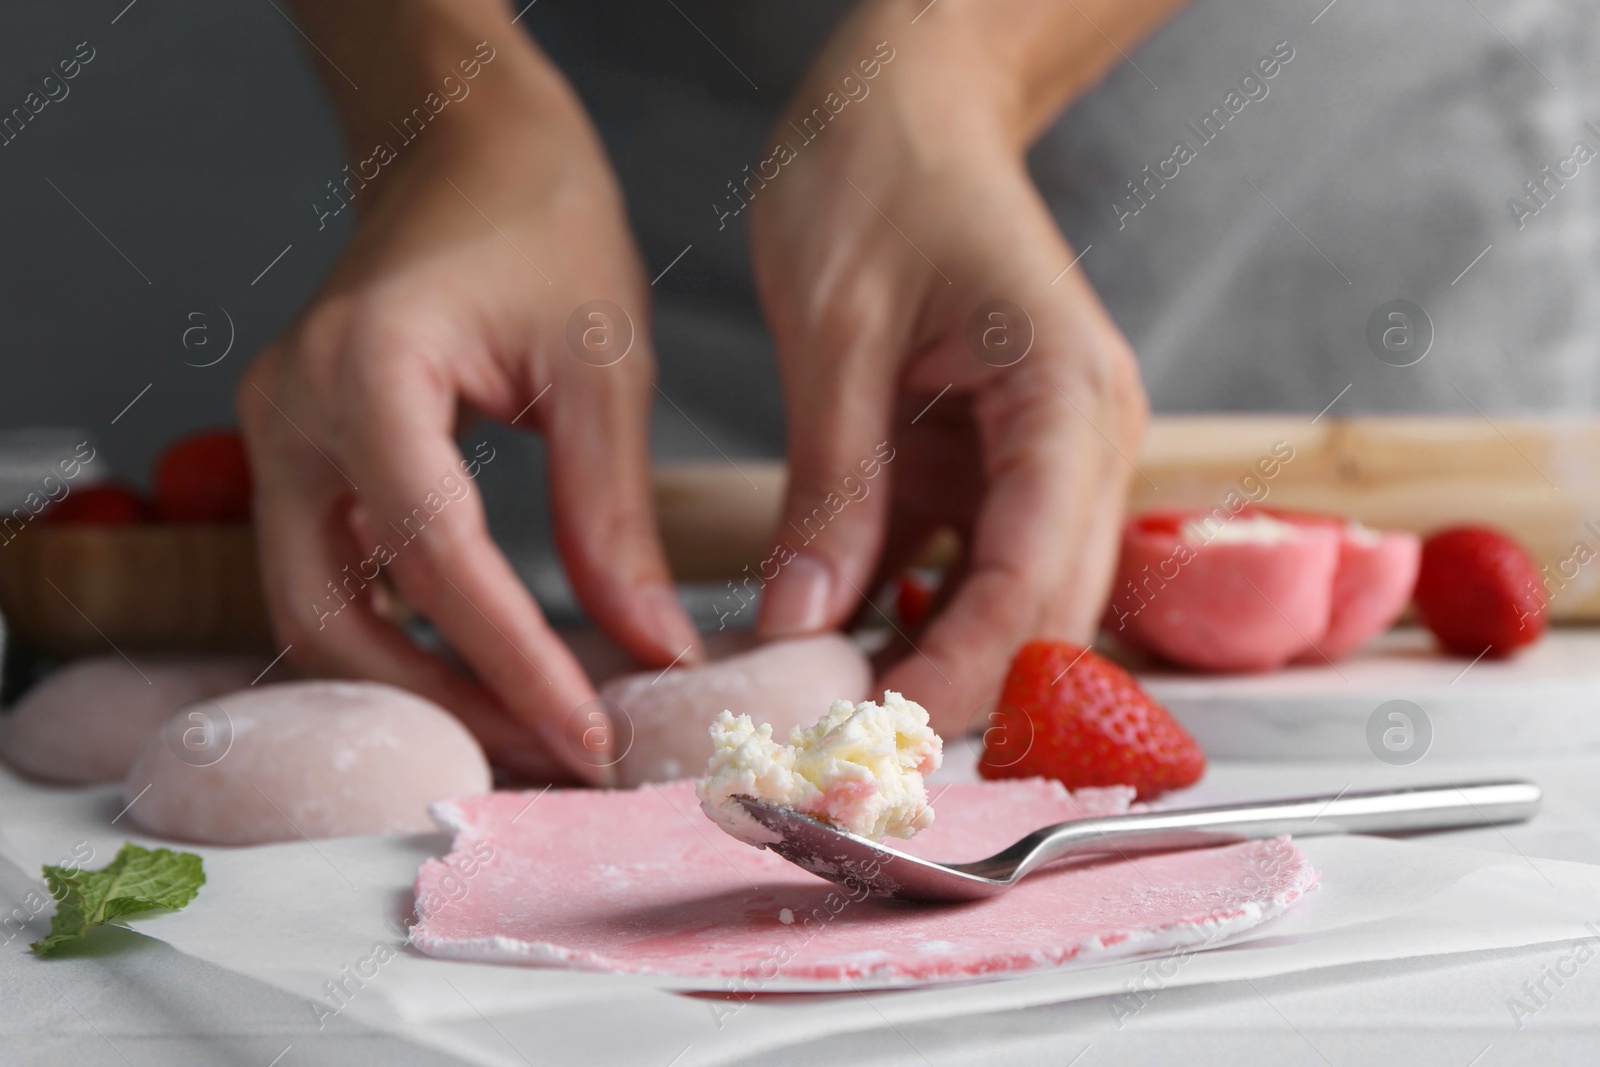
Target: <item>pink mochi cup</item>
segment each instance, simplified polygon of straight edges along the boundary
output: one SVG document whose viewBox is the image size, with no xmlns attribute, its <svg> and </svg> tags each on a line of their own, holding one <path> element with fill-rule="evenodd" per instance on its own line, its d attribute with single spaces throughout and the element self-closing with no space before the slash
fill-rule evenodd
<svg viewBox="0 0 1600 1067">
<path fill-rule="evenodd" d="M 1278 668 L 1289 662 L 1324 663 L 1346 656 L 1392 625 L 1409 601 L 1420 557 L 1420 543 L 1413 534 L 1369 530 L 1329 516 L 1248 509 L 1224 523 L 1208 512 L 1147 514 L 1133 518 L 1124 527 L 1121 560 L 1103 625 L 1122 641 L 1184 667 L 1214 672 L 1257 672 Z M 1210 537 L 1195 536 L 1191 521 L 1210 531 Z"/>
<path fill-rule="evenodd" d="M 1398 531 L 1380 531 L 1346 522 L 1336 517 L 1300 512 L 1272 512 L 1276 519 L 1303 527 L 1319 525 L 1336 530 L 1340 535 L 1339 558 L 1333 587 L 1329 624 L 1316 649 L 1301 654 L 1299 660 L 1307 663 L 1342 659 L 1394 624 L 1410 601 L 1420 566 L 1421 539 L 1413 533 Z"/>
</svg>

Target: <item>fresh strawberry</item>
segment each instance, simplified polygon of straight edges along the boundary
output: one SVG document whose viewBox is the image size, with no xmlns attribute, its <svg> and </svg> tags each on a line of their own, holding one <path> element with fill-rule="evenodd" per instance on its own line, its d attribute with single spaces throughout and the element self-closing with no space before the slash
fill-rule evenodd
<svg viewBox="0 0 1600 1067">
<path fill-rule="evenodd" d="M 1177 535 L 1189 520 L 1196 518 L 1196 512 L 1164 511 L 1150 511 L 1135 516 L 1128 521 L 1142 532 Z"/>
<path fill-rule="evenodd" d="M 154 480 L 154 494 L 157 513 L 163 521 L 228 524 L 249 522 L 252 485 L 250 472 L 242 439 L 234 429 L 196 434 L 179 440 L 165 450 L 157 461 Z"/>
<path fill-rule="evenodd" d="M 51 524 L 79 524 L 116 525 L 135 524 L 152 520 L 153 512 L 149 504 L 133 490 L 120 484 L 108 483 L 74 490 L 60 500 L 48 506 L 42 513 L 41 520 Z"/>
<path fill-rule="evenodd" d="M 896 613 L 904 628 L 913 630 L 921 626 L 930 614 L 937 589 L 937 584 L 914 571 L 906 571 L 896 579 L 895 588 Z"/>
<path fill-rule="evenodd" d="M 1079 646 L 1061 641 L 1039 640 L 1025 644 L 1012 661 L 991 726 L 985 733 L 979 772 L 985 778 L 1042 776 L 1057 779 L 1068 788 L 1133 785 L 1140 800 L 1197 782 L 1205 769 L 1205 755 L 1193 738 L 1120 667 Z"/>
<path fill-rule="evenodd" d="M 1548 607 L 1537 566 L 1524 548 L 1507 534 L 1489 526 L 1459 526 L 1436 532 L 1424 542 L 1414 597 L 1419 617 L 1446 650 L 1464 656 L 1503 657 L 1537 640 L 1547 627 Z"/>
</svg>

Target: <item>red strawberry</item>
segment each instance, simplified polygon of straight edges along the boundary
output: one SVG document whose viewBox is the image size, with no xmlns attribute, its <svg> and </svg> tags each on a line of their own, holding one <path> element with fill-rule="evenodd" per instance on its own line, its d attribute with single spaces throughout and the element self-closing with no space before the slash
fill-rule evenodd
<svg viewBox="0 0 1600 1067">
<path fill-rule="evenodd" d="M 1136 516 L 1129 520 L 1143 532 L 1170 534 L 1176 535 L 1182 528 L 1186 522 L 1196 517 L 1195 512 L 1165 511 L 1149 511 Z"/>
<path fill-rule="evenodd" d="M 1414 598 L 1419 617 L 1446 650 L 1464 656 L 1502 657 L 1537 640 L 1547 627 L 1548 609 L 1537 566 L 1524 548 L 1506 533 L 1487 526 L 1458 526 L 1435 533 L 1424 542 Z"/>
<path fill-rule="evenodd" d="M 916 629 L 925 621 L 930 613 L 937 590 L 936 584 L 913 571 L 906 571 L 896 579 L 895 593 L 897 618 L 906 629 Z"/>
<path fill-rule="evenodd" d="M 242 439 L 234 429 L 190 435 L 169 446 L 158 459 L 154 479 L 155 507 L 161 519 L 170 522 L 218 523 L 244 523 L 249 521 L 252 481 Z"/>
<path fill-rule="evenodd" d="M 986 778 L 1043 776 L 1056 779 L 1069 788 L 1133 785 L 1140 799 L 1197 782 L 1205 769 L 1205 756 L 1193 738 L 1120 667 L 1079 646 L 1060 641 L 1040 640 L 1025 644 L 1012 661 L 999 704 L 986 735 L 978 772 Z"/>
<path fill-rule="evenodd" d="M 75 490 L 43 511 L 42 520 L 51 524 L 82 524 L 115 525 L 135 524 L 148 521 L 154 516 L 150 505 L 133 490 L 123 485 L 108 483 Z"/>
</svg>

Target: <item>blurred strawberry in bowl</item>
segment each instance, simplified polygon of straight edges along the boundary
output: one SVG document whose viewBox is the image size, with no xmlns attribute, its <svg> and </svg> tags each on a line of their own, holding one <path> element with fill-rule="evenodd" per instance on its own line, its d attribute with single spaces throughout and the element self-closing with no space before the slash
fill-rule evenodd
<svg viewBox="0 0 1600 1067">
<path fill-rule="evenodd" d="M 154 474 L 154 500 L 156 513 L 162 521 L 185 523 L 237 524 L 250 522 L 252 481 L 242 438 L 236 430 L 229 429 L 192 434 L 174 442 L 158 457 Z"/>
</svg>

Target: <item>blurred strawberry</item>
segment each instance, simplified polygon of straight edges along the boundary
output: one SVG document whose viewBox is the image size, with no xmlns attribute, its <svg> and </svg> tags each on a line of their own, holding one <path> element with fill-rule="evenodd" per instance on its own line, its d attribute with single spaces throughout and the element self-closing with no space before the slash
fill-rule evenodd
<svg viewBox="0 0 1600 1067">
<path fill-rule="evenodd" d="M 918 629 L 929 616 L 938 588 L 936 581 L 914 571 L 907 571 L 899 575 L 895 584 L 895 599 L 897 616 L 904 629 L 911 630 Z"/>
<path fill-rule="evenodd" d="M 979 771 L 984 778 L 1049 777 L 1070 788 L 1133 785 L 1140 800 L 1197 782 L 1205 769 L 1205 755 L 1193 738 L 1120 667 L 1079 646 L 1061 641 L 1040 640 L 1025 644 L 1013 659 L 991 727 L 986 731 Z"/>
<path fill-rule="evenodd" d="M 167 448 L 157 460 L 154 478 L 155 508 L 160 518 L 166 522 L 231 524 L 249 522 L 252 482 L 242 438 L 232 429 L 195 434 L 181 439 Z"/>
<path fill-rule="evenodd" d="M 1414 595 L 1418 616 L 1446 650 L 1459 655 L 1502 657 L 1539 639 L 1548 624 L 1548 604 L 1544 596 L 1538 567 L 1524 548 L 1509 535 L 1492 527 L 1468 525 L 1437 531 L 1423 543 L 1420 569 Z"/>
</svg>

